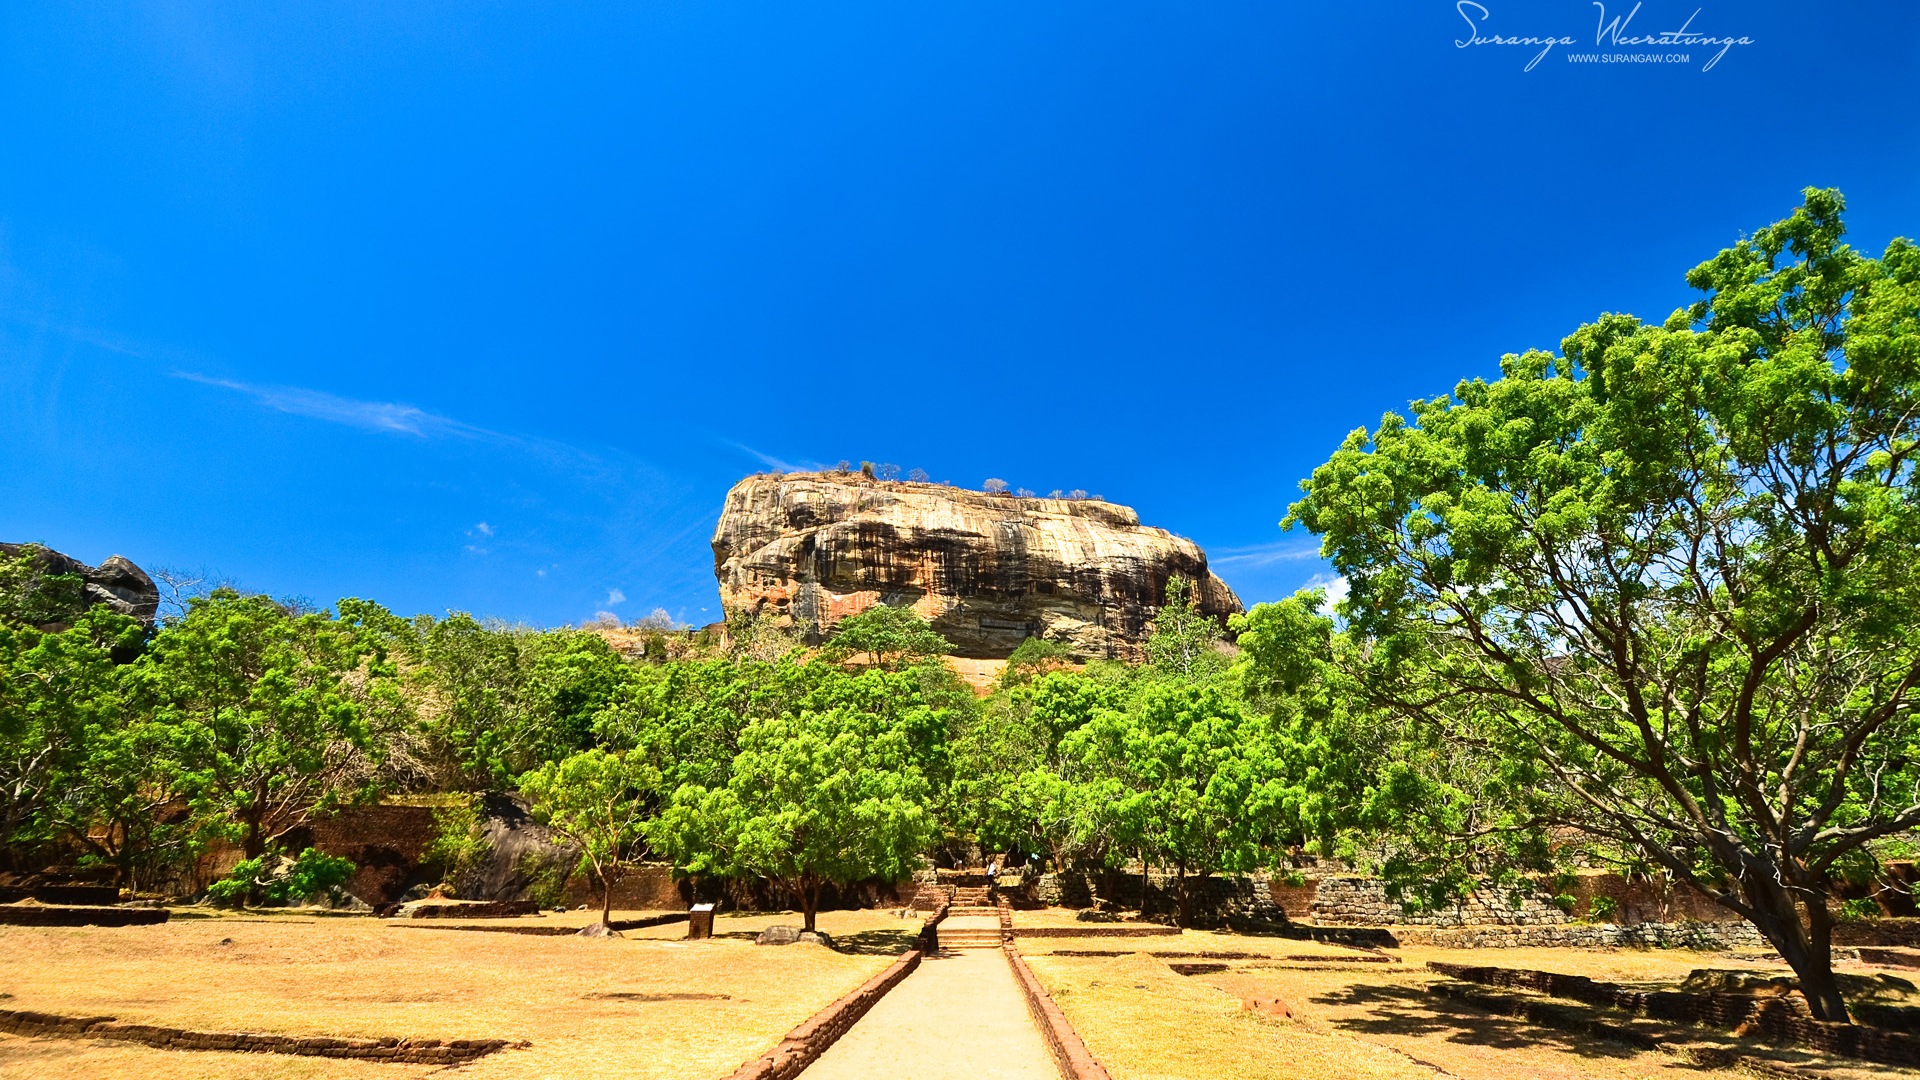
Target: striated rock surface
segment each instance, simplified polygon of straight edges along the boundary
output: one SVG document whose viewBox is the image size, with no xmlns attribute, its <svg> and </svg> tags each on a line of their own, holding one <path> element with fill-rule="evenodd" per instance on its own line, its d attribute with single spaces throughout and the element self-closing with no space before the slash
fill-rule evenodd
<svg viewBox="0 0 1920 1080">
<path fill-rule="evenodd" d="M 727 613 L 772 612 L 817 641 L 839 619 L 879 603 L 914 607 L 966 657 L 1003 658 L 1030 635 L 1062 643 L 1082 658 L 1137 658 L 1173 575 L 1193 580 L 1200 611 L 1222 620 L 1243 608 L 1235 593 L 1209 571 L 1205 554 L 1196 544 L 1157 528 L 1142 526 L 1133 509 L 1101 501 L 1019 498 L 922 483 L 875 481 L 854 473 L 764 474 L 744 479 L 729 492 L 712 543 L 722 602 Z"/>
<path fill-rule="evenodd" d="M 159 602 L 159 592 L 154 582 L 140 567 L 120 555 L 113 555 L 97 567 L 87 565 L 62 553 L 42 546 L 0 542 L 0 557 L 15 558 L 24 549 L 33 547 L 36 568 L 43 579 L 70 575 L 81 579 L 82 586 L 71 602 L 60 606 L 70 609 L 53 613 L 56 617 L 47 627 L 64 626 L 88 606 L 103 604 L 117 612 L 131 616 L 151 625 L 155 619 Z"/>
</svg>

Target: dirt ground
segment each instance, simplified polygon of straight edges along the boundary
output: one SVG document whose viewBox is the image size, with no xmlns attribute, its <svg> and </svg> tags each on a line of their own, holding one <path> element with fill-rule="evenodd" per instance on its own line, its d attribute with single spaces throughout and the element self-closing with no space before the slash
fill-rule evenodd
<svg viewBox="0 0 1920 1080">
<path fill-rule="evenodd" d="M 724 1076 L 838 996 L 876 973 L 908 946 L 919 924 L 884 912 L 827 912 L 819 926 L 852 951 L 840 954 L 811 944 L 774 948 L 752 945 L 750 935 L 775 922 L 798 923 L 793 915 L 721 916 L 714 941 L 686 943 L 684 922 L 638 931 L 614 940 L 419 929 L 367 918 L 319 918 L 284 915 L 179 919 L 160 926 L 116 928 L 0 928 L 0 1007 L 117 1018 L 174 1027 L 350 1037 L 489 1038 L 531 1041 L 531 1047 L 504 1051 L 459 1069 L 470 1080 L 554 1077 L 686 1080 Z M 243 1077 L 397 1080 L 436 1073 L 436 1067 L 368 1064 L 276 1055 L 165 1051 L 111 1042 L 0 1037 L 0 1077 L 137 1076 L 154 1080 Z M 556 915 L 553 924 L 585 921 Z"/>
<path fill-rule="evenodd" d="M 1913 1073 L 1775 1048 L 1699 1029 L 1658 1026 L 1660 1036 L 1677 1036 L 1674 1052 L 1645 1050 L 1501 1017 L 1426 992 L 1440 978 L 1424 968 L 1428 959 L 1550 970 L 1614 981 L 1676 983 L 1698 968 L 1735 968 L 1781 973 L 1785 965 L 1683 950 L 1390 950 L 1399 962 L 1337 946 L 1275 938 L 1187 931 L 1179 937 L 1136 939 L 1024 939 L 1020 944 L 1032 968 L 1114 1080 L 1197 1080 L 1217 1078 L 1384 1079 L 1444 1077 L 1470 1079 L 1699 1077 L 1704 1071 L 1694 1052 L 1731 1052 L 1831 1080 L 1887 1080 Z M 1202 960 L 1154 953 L 1239 952 L 1257 956 L 1225 961 L 1228 970 L 1181 975 L 1171 965 Z M 1285 1001 L 1291 1018 L 1247 1010 L 1244 1001 Z M 1114 957 L 1074 956 L 1075 952 L 1131 950 Z"/>
</svg>

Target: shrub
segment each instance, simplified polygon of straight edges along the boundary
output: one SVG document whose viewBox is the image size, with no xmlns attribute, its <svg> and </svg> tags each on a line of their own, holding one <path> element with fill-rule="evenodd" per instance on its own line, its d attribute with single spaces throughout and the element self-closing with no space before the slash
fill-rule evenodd
<svg viewBox="0 0 1920 1080">
<path fill-rule="evenodd" d="M 277 850 L 270 850 L 257 858 L 240 862 L 222 879 L 209 885 L 207 898 L 216 904 L 240 906 L 248 904 L 278 904 L 307 899 L 326 893 L 344 884 L 357 868 L 350 860 L 326 855 L 309 846 L 296 858 L 289 858 Z"/>
<path fill-rule="evenodd" d="M 482 799 L 478 793 L 464 793 L 455 796 L 446 804 L 433 810 L 434 836 L 422 853 L 422 861 L 438 866 L 441 878 L 449 883 L 476 866 L 490 852 L 490 845 L 484 836 L 481 811 Z"/>
<path fill-rule="evenodd" d="M 1612 896 L 1599 895 L 1592 898 L 1589 908 L 1589 917 L 1593 920 L 1599 922 L 1610 922 L 1618 912 L 1618 903 Z"/>
<path fill-rule="evenodd" d="M 1839 918 L 1843 921 L 1859 921 L 1874 918 L 1881 914 L 1880 906 L 1876 901 L 1866 898 L 1847 899 L 1840 905 Z"/>
</svg>

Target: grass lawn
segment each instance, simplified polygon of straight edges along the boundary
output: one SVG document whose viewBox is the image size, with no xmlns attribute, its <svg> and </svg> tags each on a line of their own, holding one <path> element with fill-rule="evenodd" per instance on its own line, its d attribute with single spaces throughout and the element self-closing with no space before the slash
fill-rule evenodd
<svg viewBox="0 0 1920 1080">
<path fill-rule="evenodd" d="M 723 1076 L 835 998 L 881 970 L 909 942 L 918 924 L 881 911 L 822 912 L 820 928 L 860 950 L 841 954 L 815 946 L 759 947 L 736 935 L 799 917 L 759 914 L 717 919 L 717 941 L 684 942 L 685 923 L 637 931 L 615 940 L 413 929 L 367 918 L 303 918 L 285 915 L 184 919 L 146 928 L 0 928 L 0 1007 L 117 1018 L 174 1027 L 350 1037 L 495 1038 L 532 1041 L 531 1048 L 505 1051 L 460 1069 L 471 1080 L 548 1077 L 690 1080 Z M 428 1075 L 435 1067 L 367 1064 L 273 1055 L 164 1051 L 112 1043 L 0 1037 L 0 1076 L 120 1075 L 167 1080 L 177 1077 L 399 1078 Z"/>
<path fill-rule="evenodd" d="M 1550 970 L 1620 981 L 1677 983 L 1694 969 L 1746 967 L 1779 972 L 1784 966 L 1742 963 L 1719 953 L 1620 950 L 1406 950 L 1401 964 L 1363 963 L 1355 950 L 1282 939 L 1188 931 L 1180 937 L 1144 940 L 1022 940 L 1030 964 L 1096 1056 L 1117 1080 L 1209 1080 L 1213 1078 L 1355 1078 L 1361 1080 L 1448 1075 L 1465 1079 L 1700 1077 L 1702 1068 L 1679 1054 L 1647 1051 L 1497 1016 L 1425 992 L 1438 977 L 1423 968 L 1427 959 Z M 1835 1080 L 1883 1080 L 1912 1073 L 1765 1046 L 1698 1029 L 1683 1029 L 1687 1048 L 1730 1049 Z M 1182 977 L 1151 952 L 1220 951 L 1262 954 L 1268 959 L 1230 960 L 1226 971 Z M 1275 1018 L 1244 1010 L 1243 999 L 1276 997 L 1291 1006 L 1293 1018 Z M 1073 957 L 1065 953 L 1089 949 L 1138 949 L 1121 957 Z"/>
</svg>

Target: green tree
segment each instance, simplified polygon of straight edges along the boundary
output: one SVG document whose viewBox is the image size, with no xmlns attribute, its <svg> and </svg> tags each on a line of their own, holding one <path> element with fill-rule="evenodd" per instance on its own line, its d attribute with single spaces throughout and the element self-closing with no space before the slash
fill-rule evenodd
<svg viewBox="0 0 1920 1080">
<path fill-rule="evenodd" d="M 1072 662 L 1071 650 L 1064 644 L 1036 637 L 1028 637 L 1008 655 L 1000 680 L 1002 687 L 1023 685 L 1046 673 L 1067 668 Z"/>
<path fill-rule="evenodd" d="M 199 819 L 236 840 L 246 859 L 254 859 L 313 814 L 366 794 L 388 731 L 404 713 L 384 658 L 368 635 L 321 612 L 295 616 L 271 598 L 221 589 L 192 602 L 186 615 L 157 634 L 132 673 L 155 720 L 176 729 L 181 766 Z"/>
<path fill-rule="evenodd" d="M 1193 583 L 1187 578 L 1176 575 L 1169 578 L 1166 588 L 1166 602 L 1152 619 L 1146 648 L 1149 661 L 1154 667 L 1170 675 L 1185 679 L 1202 680 L 1213 677 L 1225 669 L 1228 658 L 1220 651 L 1221 626 L 1214 620 L 1200 613 L 1193 595 Z"/>
<path fill-rule="evenodd" d="M 639 754 L 612 753 L 596 747 L 538 767 L 520 777 L 520 789 L 535 819 L 580 848 L 580 865 L 602 886 L 602 925 L 610 925 L 612 887 L 645 851 L 644 831 L 658 805 L 661 772 Z"/>
<path fill-rule="evenodd" d="M 945 767 L 945 719 L 916 699 L 918 684 L 910 672 L 867 671 L 854 676 L 828 665 L 787 663 L 777 673 L 784 700 L 776 715 L 756 717 L 738 733 L 738 749 L 723 784 L 683 784 L 651 833 L 655 846 L 688 872 L 765 878 L 796 897 L 807 929 L 814 929 L 820 888 L 877 877 L 896 881 L 907 876 L 937 831 L 928 771 Z"/>
<path fill-rule="evenodd" d="M 75 810 L 91 802 L 89 759 L 103 737 L 126 724 L 127 706 L 123 674 L 113 659 L 115 652 L 138 646 L 146 631 L 135 620 L 98 608 L 84 609 L 71 627 L 54 633 L 8 619 L 0 619 L 0 853 L 14 866 L 28 866 L 46 855 L 54 844 L 85 837 L 92 822 Z"/>
<path fill-rule="evenodd" d="M 1189 877 L 1220 872 L 1245 872 L 1274 864 L 1296 831 L 1286 811 L 1297 801 L 1282 769 L 1279 748 L 1265 717 L 1247 712 L 1223 687 L 1170 680 L 1148 684 L 1126 709 L 1101 709 L 1063 741 L 1063 752 L 1078 761 L 1092 798 L 1085 801 L 1111 817 L 1116 842 L 1136 849 L 1145 868 L 1155 863 L 1175 869 L 1179 922 L 1190 922 Z"/>
<path fill-rule="evenodd" d="M 910 608 L 878 604 L 860 613 L 843 618 L 834 626 L 833 634 L 822 653 L 830 659 L 842 659 L 856 655 L 865 655 L 877 667 L 897 668 L 950 652 L 953 646 L 931 628 L 926 621 Z"/>
<path fill-rule="evenodd" d="M 768 612 L 749 612 L 739 611 L 728 615 L 726 625 L 727 657 L 736 660 L 747 660 L 772 663 L 804 647 L 800 636 L 790 628 L 780 626 L 778 617 Z"/>
<path fill-rule="evenodd" d="M 599 634 L 573 629 L 545 631 L 483 622 L 461 612 L 440 620 L 420 615 L 404 632 L 393 632 L 392 645 L 406 660 L 426 735 L 426 767 L 434 785 L 441 788 L 511 788 L 521 773 L 595 744 L 594 718 L 620 691 L 631 669 Z"/>
<path fill-rule="evenodd" d="M 1920 679 L 1920 534 L 1914 495 L 1920 422 L 1920 248 L 1897 239 L 1876 260 L 1845 245 L 1839 193 L 1809 189 L 1799 210 L 1690 271 L 1686 281 L 1706 296 L 1658 325 L 1609 314 L 1567 336 L 1560 352 L 1505 356 L 1498 381 L 1470 380 L 1369 432 L 1356 431 L 1308 483 L 1287 517 L 1323 536 L 1323 550 L 1352 586 L 1346 609 L 1377 700 L 1462 748 L 1529 771 L 1534 782 L 1499 827 L 1580 832 L 1602 848 L 1656 865 L 1749 919 L 1792 966 L 1816 1018 L 1848 1020 L 1831 968 L 1831 885 L 1881 840 L 1920 825 L 1913 688 Z"/>
</svg>

